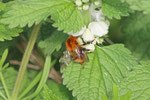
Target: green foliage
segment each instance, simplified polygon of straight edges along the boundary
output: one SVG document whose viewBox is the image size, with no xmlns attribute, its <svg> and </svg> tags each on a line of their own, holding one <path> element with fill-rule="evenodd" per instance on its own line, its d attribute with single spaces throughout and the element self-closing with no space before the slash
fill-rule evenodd
<svg viewBox="0 0 150 100">
<path fill-rule="evenodd" d="M 13 40 L 11 41 L 6 41 L 0 42 L 0 56 L 3 54 L 4 50 L 10 47 L 11 46 L 15 45 L 15 41 Z"/>
<path fill-rule="evenodd" d="M 127 3 L 123 3 L 119 0 L 103 0 L 102 3 L 102 10 L 105 16 L 106 16 L 111 19 L 114 17 L 114 18 L 119 19 L 122 17 L 120 16 L 128 16 L 129 15 L 129 11 L 130 11 L 129 7 Z"/>
<path fill-rule="evenodd" d="M 10 94 L 12 92 L 13 88 L 14 85 L 16 80 L 17 72 L 14 68 L 10 67 L 11 68 L 8 68 L 4 70 L 3 69 L 3 74 L 5 81 L 7 87 Z M 1 92 L 2 90 L 4 94 L 4 89 L 2 89 L 4 88 L 0 89 Z M 3 86 L 1 82 L 0 80 L 0 86 Z M 8 75 L 8 73 L 9 73 L 9 74 Z M 11 76 L 11 77 L 10 78 L 10 76 Z"/>
<path fill-rule="evenodd" d="M 125 1 L 130 5 L 131 9 L 139 11 L 143 11 L 146 15 L 146 13 L 150 13 L 150 1 L 148 0 L 123 0 L 121 1 Z"/>
<path fill-rule="evenodd" d="M 22 33 L 22 29 L 18 28 L 15 28 L 11 29 L 6 25 L 0 23 L 0 41 L 4 41 L 5 39 L 8 40 L 12 40 L 12 37 L 14 37 L 18 36 L 21 31 Z"/>
<path fill-rule="evenodd" d="M 98 100 L 100 99 L 102 94 L 109 94 L 110 98 L 111 97 L 112 87 L 113 83 L 117 84 L 118 83 L 128 74 L 131 69 L 132 71 L 133 66 L 137 65 L 137 64 L 134 58 L 129 54 L 131 54 L 123 45 L 117 44 L 119 45 L 106 46 L 101 48 L 97 47 L 96 46 L 96 51 L 88 54 L 89 60 L 89 62 L 84 63 L 84 66 L 80 65 L 82 64 L 73 63 L 73 62 L 68 66 L 62 70 L 64 79 L 63 84 L 66 85 L 69 90 L 73 90 L 73 96 L 77 96 L 77 99 L 80 100 Z"/>
<path fill-rule="evenodd" d="M 5 8 L 5 4 L 0 2 L 0 11 L 1 11 Z"/>
<path fill-rule="evenodd" d="M 39 83 L 37 88 L 36 89 L 34 93 L 29 96 L 24 98 L 25 100 L 29 100 L 33 98 L 38 95 L 44 86 L 47 80 L 51 66 L 51 57 L 49 56 L 47 56 L 46 59 L 44 66 L 44 68 L 41 79 Z M 30 84 L 31 85 L 34 83 Z M 37 82 L 38 82 L 38 81 L 37 80 Z"/>
<path fill-rule="evenodd" d="M 45 53 L 51 55 L 56 49 L 57 51 L 62 47 L 62 43 L 64 43 L 68 36 L 65 34 L 62 33 L 64 32 L 54 32 L 52 35 L 43 41 L 41 41 L 39 42 L 39 46 L 40 48 L 44 48 L 45 49 Z"/>
<path fill-rule="evenodd" d="M 72 96 L 70 91 L 68 91 L 66 87 L 61 84 L 59 84 L 51 80 L 49 81 L 47 81 L 47 83 L 44 87 L 44 89 L 39 93 L 41 94 L 34 99 L 35 100 L 44 100 L 42 99 L 47 100 L 74 100 Z"/>
<path fill-rule="evenodd" d="M 73 100 L 73 97 L 70 90 L 69 92 L 68 90 L 64 85 L 56 83 L 57 82 L 52 81 L 48 81 L 47 84 L 47 85 L 52 92 L 55 93 L 56 96 L 58 97 L 62 100 Z M 62 93 L 62 91 L 63 91 L 63 92 Z"/>
<path fill-rule="evenodd" d="M 47 86 L 46 84 L 44 87 L 43 95 L 44 93 L 44 100 L 62 100 L 59 98 L 57 98 L 59 97 L 55 95 Z"/>
<path fill-rule="evenodd" d="M 63 1 L 68 1 L 68 4 L 67 2 L 58 6 L 53 7 L 52 10 L 51 15 L 53 20 L 55 21 L 54 26 L 59 28 L 57 29 L 59 30 L 64 30 L 65 32 L 69 32 L 71 31 L 76 32 L 80 30 L 84 25 L 84 19 L 82 13 L 77 9 L 75 4 L 74 4 L 72 0 L 65 0 Z M 60 1 L 62 0 L 57 0 L 57 2 Z M 55 10 L 56 9 L 58 10 Z"/>
<path fill-rule="evenodd" d="M 55 21 L 54 26 L 58 27 L 59 30 L 64 30 L 65 32 L 69 32 L 73 30 L 74 32 L 80 30 L 84 24 L 84 20 L 82 15 L 80 11 L 78 11 L 73 1 L 69 0 L 42 0 L 44 1 L 38 0 L 26 0 L 24 1 L 16 1 L 11 7 L 11 9 L 10 9 L 4 14 L 2 20 L 1 18 L 1 22 L 5 24 L 9 24 L 9 27 L 14 27 L 18 26 L 23 27 L 27 25 L 27 23 L 29 27 L 33 25 L 34 23 L 37 24 L 41 22 L 41 21 L 46 19 L 50 14 L 52 18 Z"/>
<path fill-rule="evenodd" d="M 149 39 L 150 35 L 150 14 L 146 15 L 144 15 L 140 13 L 135 13 L 137 14 L 134 14 L 125 20 L 123 26 L 122 26 L 125 38 L 125 43 L 128 48 L 133 52 L 133 56 L 134 54 L 139 60 L 150 59 L 150 37 Z"/>
<path fill-rule="evenodd" d="M 130 100 L 149 100 L 150 96 L 150 89 L 149 85 L 150 83 L 150 62 L 141 62 L 141 65 L 135 66 L 133 71 L 129 73 L 125 79 L 120 83 L 120 92 L 118 93 L 123 94 L 124 94 L 128 91 L 130 90 L 131 92 L 131 96 Z"/>
<path fill-rule="evenodd" d="M 116 84 L 113 84 L 113 98 L 110 100 L 130 100 L 130 98 L 131 92 L 127 92 L 126 94 L 119 97 L 118 93 L 118 89 Z M 103 94 L 102 96 L 102 100 L 108 100 L 108 97 L 107 96 Z"/>
</svg>

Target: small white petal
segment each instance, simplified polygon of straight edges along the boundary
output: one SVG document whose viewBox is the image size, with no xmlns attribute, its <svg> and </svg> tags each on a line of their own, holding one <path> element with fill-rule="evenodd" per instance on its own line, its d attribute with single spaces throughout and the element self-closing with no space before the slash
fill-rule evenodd
<svg viewBox="0 0 150 100">
<path fill-rule="evenodd" d="M 83 8 L 82 7 L 78 7 L 78 10 L 82 10 Z"/>
<path fill-rule="evenodd" d="M 97 7 L 98 5 L 99 7 L 100 3 L 99 1 L 95 1 L 94 3 Z"/>
<path fill-rule="evenodd" d="M 88 49 L 90 53 L 91 52 L 95 50 L 95 48 L 94 44 L 88 44 L 83 46 L 87 51 Z"/>
<path fill-rule="evenodd" d="M 82 1 L 80 0 L 76 0 L 75 2 L 77 6 L 81 6 L 82 5 Z"/>
<path fill-rule="evenodd" d="M 91 34 L 91 31 L 88 29 L 86 29 L 82 36 L 82 37 L 85 42 L 89 42 L 93 40 L 94 40 L 94 34 Z"/>
<path fill-rule="evenodd" d="M 95 17 L 96 21 L 100 21 L 105 20 L 105 16 L 103 15 L 102 10 L 98 10 L 100 11 L 95 11 Z"/>
<path fill-rule="evenodd" d="M 76 37 L 82 35 L 86 29 L 86 26 L 84 26 L 81 30 L 75 33 L 72 32 L 74 31 L 68 32 L 68 34 Z"/>
<path fill-rule="evenodd" d="M 89 5 L 83 5 L 83 10 L 88 10 L 89 9 Z"/>
<path fill-rule="evenodd" d="M 92 43 L 93 44 L 99 43 L 100 41 L 99 42 L 99 37 L 97 37 L 97 39 L 96 37 Z"/>
<path fill-rule="evenodd" d="M 78 36 L 78 41 L 79 45 L 83 45 L 84 44 L 82 39 L 79 37 Z"/>
<path fill-rule="evenodd" d="M 103 21 L 99 21 L 101 22 L 91 22 L 88 27 L 90 29 L 91 33 L 95 35 L 100 37 L 107 34 L 108 33 L 108 29 L 109 25 L 105 22 Z"/>
<path fill-rule="evenodd" d="M 105 20 L 105 16 L 103 15 L 102 10 L 95 10 L 96 7 L 92 4 L 91 4 L 90 8 L 91 20 L 96 21 L 98 21 Z"/>
<path fill-rule="evenodd" d="M 89 2 L 89 0 L 81 0 L 85 3 Z"/>
</svg>

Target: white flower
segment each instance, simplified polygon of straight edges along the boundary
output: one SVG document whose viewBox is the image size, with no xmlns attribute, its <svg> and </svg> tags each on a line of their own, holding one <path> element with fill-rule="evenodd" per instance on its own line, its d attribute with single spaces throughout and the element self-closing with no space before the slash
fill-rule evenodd
<svg viewBox="0 0 150 100">
<path fill-rule="evenodd" d="M 88 10 L 89 9 L 89 5 L 83 5 L 83 10 Z"/>
<path fill-rule="evenodd" d="M 94 3 L 97 7 L 98 5 L 99 7 L 100 3 L 99 1 L 95 1 Z"/>
<path fill-rule="evenodd" d="M 103 21 L 98 21 L 100 22 L 91 22 L 88 27 L 90 30 L 92 35 L 93 34 L 97 36 L 100 37 L 107 34 L 108 32 L 109 23 L 108 25 L 107 23 Z"/>
<path fill-rule="evenodd" d="M 100 21 L 105 20 L 105 16 L 103 14 L 101 9 L 99 10 L 95 10 L 96 7 L 92 4 L 91 3 L 90 10 L 91 20 L 96 21 Z"/>
<path fill-rule="evenodd" d="M 81 6 L 82 5 L 82 1 L 80 0 L 75 0 L 75 2 L 77 6 Z"/>
<path fill-rule="evenodd" d="M 89 42 L 94 40 L 95 39 L 94 34 L 91 34 L 91 31 L 88 29 L 86 29 L 82 36 L 82 37 L 85 42 Z"/>
</svg>

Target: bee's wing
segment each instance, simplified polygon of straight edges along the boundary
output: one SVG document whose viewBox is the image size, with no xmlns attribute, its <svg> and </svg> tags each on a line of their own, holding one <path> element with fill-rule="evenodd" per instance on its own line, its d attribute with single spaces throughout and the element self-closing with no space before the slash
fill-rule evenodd
<svg viewBox="0 0 150 100">
<path fill-rule="evenodd" d="M 84 59 L 85 62 L 89 61 L 88 56 L 87 57 L 85 50 L 84 52 L 84 48 L 79 48 L 79 47 L 75 49 L 75 51 L 77 55 L 78 58 Z"/>
</svg>

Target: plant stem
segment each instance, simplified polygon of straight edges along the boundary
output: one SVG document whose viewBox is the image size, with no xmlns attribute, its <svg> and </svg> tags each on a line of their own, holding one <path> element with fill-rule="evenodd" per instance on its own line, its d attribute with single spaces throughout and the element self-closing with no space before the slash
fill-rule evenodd
<svg viewBox="0 0 150 100">
<path fill-rule="evenodd" d="M 0 96 L 5 100 L 8 100 L 2 92 L 0 92 Z"/>
<path fill-rule="evenodd" d="M 10 100 L 10 96 L 6 85 L 4 79 L 3 74 L 2 76 L 2 72 L 0 72 L 0 78 L 2 83 L 4 87 L 4 89 L 9 100 Z"/>
<path fill-rule="evenodd" d="M 28 44 L 23 57 L 19 70 L 19 71 L 15 85 L 12 95 L 12 96 L 11 100 L 17 100 L 18 95 L 19 91 L 20 90 L 24 75 L 26 71 L 27 64 L 28 64 L 31 53 L 37 38 L 41 25 L 40 23 L 39 25 L 35 25 L 32 31 Z"/>
</svg>

